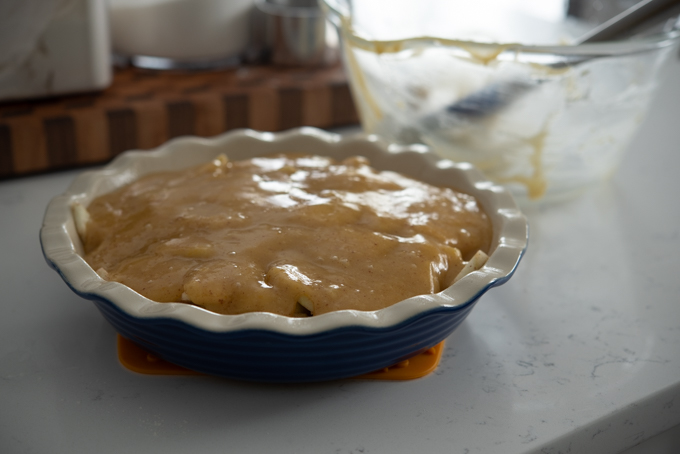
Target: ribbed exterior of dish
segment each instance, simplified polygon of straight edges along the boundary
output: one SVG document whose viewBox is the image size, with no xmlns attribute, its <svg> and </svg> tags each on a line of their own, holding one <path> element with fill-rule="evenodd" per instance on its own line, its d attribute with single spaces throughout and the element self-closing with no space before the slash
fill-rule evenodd
<svg viewBox="0 0 680 454">
<path fill-rule="evenodd" d="M 262 382 L 313 382 L 352 377 L 390 366 L 433 347 L 451 334 L 467 316 L 477 301 L 455 308 L 444 308 L 419 315 L 396 326 L 385 329 L 350 326 L 309 336 L 294 336 L 262 330 L 251 330 L 227 333 L 218 333 L 201 330 L 175 320 L 165 319 L 137 319 L 126 314 L 107 301 L 96 299 L 95 304 L 110 324 L 122 335 L 167 361 L 197 371 L 226 378 Z"/>
</svg>

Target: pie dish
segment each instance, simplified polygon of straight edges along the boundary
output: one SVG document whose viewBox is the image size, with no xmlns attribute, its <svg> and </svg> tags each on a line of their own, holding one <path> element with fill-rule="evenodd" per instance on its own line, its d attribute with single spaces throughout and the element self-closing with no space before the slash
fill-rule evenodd
<svg viewBox="0 0 680 454">
<path fill-rule="evenodd" d="M 280 133 L 265 133 L 240 129 L 212 138 L 183 137 L 173 140 L 153 151 L 130 151 L 122 154 L 102 169 L 87 171 L 77 177 L 65 193 L 54 198 L 47 208 L 40 235 L 42 250 L 47 262 L 76 294 L 93 302 L 110 324 L 122 335 L 169 362 L 200 372 L 229 378 L 265 382 L 304 382 L 337 379 L 359 375 L 389 366 L 429 349 L 443 340 L 461 323 L 486 291 L 505 282 L 512 276 L 527 246 L 528 223 L 507 190 L 488 181 L 471 165 L 441 159 L 423 145 L 391 145 L 372 135 L 342 136 L 313 128 L 300 128 Z M 494 234 L 488 260 L 482 268 L 469 274 L 441 292 L 413 297 L 383 309 L 371 312 L 344 310 L 306 318 L 296 318 L 260 312 L 223 316 L 186 303 L 160 303 L 150 300 L 121 284 L 103 280 L 82 258 L 82 247 L 71 209 L 75 202 L 87 206 L 93 198 L 124 185 L 147 173 L 184 168 L 210 160 L 223 153 L 231 160 L 291 151 L 330 156 L 339 159 L 359 155 L 367 157 L 375 169 L 393 170 L 434 185 L 448 186 L 475 196 L 491 220 Z"/>
</svg>

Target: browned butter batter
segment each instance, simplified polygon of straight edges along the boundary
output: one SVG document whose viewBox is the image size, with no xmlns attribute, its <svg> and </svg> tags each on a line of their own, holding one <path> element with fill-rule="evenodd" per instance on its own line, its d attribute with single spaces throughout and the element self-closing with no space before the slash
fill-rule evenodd
<svg viewBox="0 0 680 454">
<path fill-rule="evenodd" d="M 222 156 L 211 162 L 186 170 L 148 175 L 129 185 L 95 199 L 88 207 L 90 216 L 84 236 L 85 260 L 106 279 L 121 282 L 148 298 L 161 302 L 185 301 L 224 315 L 263 311 L 290 316 L 320 314 L 343 309 L 378 310 L 415 295 L 437 292 L 449 286 L 464 264 L 478 249 L 488 253 L 491 237 L 491 223 L 472 196 L 437 187 L 391 172 L 373 170 L 365 158 L 354 157 L 338 163 L 327 157 L 288 154 L 231 162 Z"/>
</svg>

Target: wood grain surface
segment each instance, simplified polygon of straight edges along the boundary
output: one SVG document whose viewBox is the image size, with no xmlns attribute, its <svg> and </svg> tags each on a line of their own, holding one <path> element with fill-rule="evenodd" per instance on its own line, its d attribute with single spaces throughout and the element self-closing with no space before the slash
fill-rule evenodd
<svg viewBox="0 0 680 454">
<path fill-rule="evenodd" d="M 340 66 L 322 69 L 284 69 L 271 66 L 249 66 L 230 70 L 194 73 L 154 72 L 130 68 L 116 70 L 112 86 L 101 92 L 30 101 L 0 104 L 0 179 L 53 170 L 105 163 L 120 153 L 130 149 L 152 149 L 172 138 L 184 135 L 213 136 L 235 128 L 249 128 L 265 131 L 278 131 L 300 126 L 327 128 L 359 123 L 344 72 Z"/>
</svg>

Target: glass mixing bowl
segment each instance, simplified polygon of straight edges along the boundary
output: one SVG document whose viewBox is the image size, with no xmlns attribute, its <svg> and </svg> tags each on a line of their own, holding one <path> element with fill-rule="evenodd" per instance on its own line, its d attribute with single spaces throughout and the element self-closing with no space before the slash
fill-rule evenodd
<svg viewBox="0 0 680 454">
<path fill-rule="evenodd" d="M 563 1 L 480 0 L 474 3 L 443 0 L 321 0 L 322 7 L 341 32 L 345 65 L 364 130 L 401 143 L 425 142 L 445 158 L 473 163 L 493 181 L 508 186 L 519 199 L 547 201 L 569 196 L 613 173 L 629 141 L 643 119 L 656 85 L 659 70 L 680 41 L 676 18 L 646 24 L 644 32 L 615 41 L 574 45 L 579 38 L 597 25 L 617 11 L 598 11 L 593 2 L 572 0 L 566 8 Z"/>
</svg>

